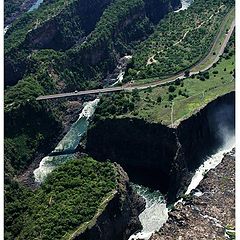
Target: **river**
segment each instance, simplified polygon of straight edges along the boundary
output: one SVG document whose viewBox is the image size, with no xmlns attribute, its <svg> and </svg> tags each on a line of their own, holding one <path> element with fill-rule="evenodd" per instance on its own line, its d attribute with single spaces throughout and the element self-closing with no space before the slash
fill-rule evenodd
<svg viewBox="0 0 240 240">
<path fill-rule="evenodd" d="M 56 156 L 47 156 L 42 159 L 38 168 L 34 172 L 35 181 L 41 183 L 51 171 L 61 164 L 75 157 L 74 153 L 72 153 L 76 148 L 87 130 L 89 122 L 89 118 L 93 115 L 96 107 L 100 99 L 96 99 L 93 101 L 87 102 L 79 116 L 78 120 L 73 124 L 69 131 L 59 143 L 50 155 L 53 154 L 60 154 Z M 146 240 L 150 237 L 153 232 L 160 229 L 163 224 L 168 220 L 168 209 L 163 195 L 158 191 L 154 191 L 146 187 L 135 184 L 132 185 L 136 192 L 144 198 L 146 202 L 146 209 L 138 216 L 143 227 L 142 230 L 132 235 L 128 240 L 135 240 L 139 239 Z M 186 192 L 186 195 L 190 193 L 192 189 L 195 189 L 203 178 L 204 174 L 219 164 L 223 158 L 223 154 L 227 152 L 233 148 L 234 145 L 231 141 L 231 144 L 222 148 L 215 154 L 206 159 L 193 176 L 192 180 Z M 175 12 L 187 9 L 194 0 L 182 0 L 182 8 Z M 112 85 L 113 86 L 122 81 L 124 71 L 119 68 L 118 76 L 116 80 Z M 37 9 L 43 0 L 39 0 L 28 10 L 30 11 Z M 131 55 L 126 57 L 130 59 Z M 62 154 L 67 153 L 69 154 Z"/>
<path fill-rule="evenodd" d="M 27 12 L 30 12 L 39 8 L 40 4 L 45 0 L 37 0 L 30 8 Z M 10 24 L 4 27 L 4 36 L 8 30 L 11 26 L 11 24 Z"/>
<path fill-rule="evenodd" d="M 194 0 L 181 0 L 182 7 L 174 12 L 178 12 L 184 10 L 185 10 L 192 4 Z"/>
<path fill-rule="evenodd" d="M 37 0 L 31 7 L 27 12 L 30 12 L 39 8 L 40 4 L 45 0 Z"/>
<path fill-rule="evenodd" d="M 94 114 L 95 110 L 100 99 L 96 98 L 95 100 L 84 103 L 84 106 L 81 112 L 77 121 L 72 125 L 70 129 L 67 133 L 52 152 L 47 156 L 42 159 L 37 169 L 35 169 L 33 173 L 35 178 L 35 181 L 39 183 L 43 182 L 47 175 L 53 171 L 56 167 L 65 162 L 75 157 L 74 151 L 75 151 L 83 136 L 86 132 L 88 127 L 90 117 Z"/>
</svg>

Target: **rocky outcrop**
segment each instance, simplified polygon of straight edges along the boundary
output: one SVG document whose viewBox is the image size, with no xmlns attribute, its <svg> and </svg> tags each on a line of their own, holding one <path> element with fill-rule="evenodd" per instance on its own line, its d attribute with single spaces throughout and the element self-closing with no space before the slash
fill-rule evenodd
<svg viewBox="0 0 240 240">
<path fill-rule="evenodd" d="M 135 2 L 125 13 L 120 15 L 116 23 L 110 23 L 106 30 L 97 29 L 95 35 L 91 38 L 97 23 L 101 26 L 107 24 L 99 21 L 104 12 L 111 4 L 117 2 L 112 0 L 104 0 L 86 1 L 78 0 L 70 3 L 61 10 L 50 17 L 46 17 L 45 21 L 40 22 L 31 15 L 29 20 L 27 15 L 23 17 L 22 22 L 35 21 L 35 26 L 23 33 L 24 37 L 20 42 L 16 48 L 12 49 L 9 47 L 5 56 L 5 85 L 14 85 L 22 78 L 27 71 L 32 72 L 27 63 L 32 50 L 47 49 L 53 49 L 57 51 L 65 51 L 65 53 L 57 65 L 61 65 L 59 71 L 66 68 L 74 73 L 74 79 L 78 78 L 76 82 L 87 80 L 99 81 L 103 78 L 116 67 L 118 59 L 128 52 L 130 52 L 137 41 L 143 40 L 153 32 L 152 26 L 165 16 L 169 12 L 181 5 L 180 0 L 162 1 L 164 0 L 143 1 Z M 10 35 L 18 28 L 17 24 L 6 33 L 5 39 L 7 42 Z M 49 2 L 41 4 L 46 8 Z M 19 66 L 19 59 L 23 59 L 22 64 Z M 106 22 L 111 22 L 111 16 Z M 21 28 L 25 28 L 24 24 Z M 114 30 L 110 29 L 114 26 Z"/>
<path fill-rule="evenodd" d="M 170 11 L 168 10 L 173 11 L 178 9 L 181 7 L 181 3 L 180 1 L 172 0 L 168 1 L 154 0 L 145 0 L 145 4 L 146 14 L 150 21 L 156 24 Z"/>
<path fill-rule="evenodd" d="M 131 181 L 160 190 L 162 193 L 166 194 L 169 203 L 174 202 L 177 196 L 182 193 L 193 172 L 202 162 L 204 157 L 214 152 L 223 142 L 222 135 L 226 138 L 226 133 L 231 134 L 234 130 L 234 101 L 235 93 L 232 92 L 218 98 L 189 118 L 183 121 L 175 128 L 168 127 L 158 123 L 150 123 L 140 119 L 131 119 L 127 118 L 119 119 L 108 119 L 98 122 L 88 131 L 86 149 L 88 153 L 96 159 L 102 161 L 109 159 L 120 164 L 127 172 Z"/>
<path fill-rule="evenodd" d="M 126 240 L 137 230 L 141 229 L 141 224 L 139 220 L 138 216 L 143 210 L 145 206 L 145 202 L 143 198 L 142 198 L 134 192 L 129 184 L 129 179 L 126 173 L 118 164 L 114 164 L 117 172 L 117 190 L 107 201 L 106 206 L 102 210 L 100 209 L 98 213 L 94 218 L 88 225 L 87 227 L 83 228 L 80 232 L 76 232 L 72 235 L 71 239 L 78 240 L 94 240 L 92 239 L 105 240 L 113 239 L 116 240 Z"/>
<path fill-rule="evenodd" d="M 70 49 L 67 54 L 66 67 L 72 70 L 73 72 L 80 67 L 83 68 L 83 73 L 77 74 L 79 78 L 79 81 L 85 80 L 90 81 L 92 80 L 101 82 L 106 77 L 109 72 L 112 72 L 117 65 L 119 59 L 127 53 L 131 55 L 135 44 L 139 43 L 139 41 L 145 40 L 153 31 L 153 25 L 158 23 L 162 18 L 175 9 L 181 6 L 180 0 L 165 1 L 159 0 L 155 0 L 151 1 L 141 1 L 127 9 L 126 13 L 120 15 L 117 23 L 114 23 L 114 27 L 109 25 L 107 32 L 101 36 L 102 35 L 97 33 L 99 39 L 92 45 L 92 40 L 95 36 L 91 39 L 92 33 L 86 38 L 86 47 L 82 45 L 78 50 Z M 105 30 L 99 29 L 100 32 Z"/>
<path fill-rule="evenodd" d="M 234 151 L 226 154 L 220 164 L 216 168 L 209 171 L 201 182 L 196 190 L 192 191 L 191 195 L 184 199 L 183 202 L 178 203 L 170 213 L 169 211 L 169 218 L 166 224 L 156 233 L 149 239 L 154 240 L 163 240 L 167 239 L 171 240 L 180 239 L 229 239 L 226 235 L 234 235 L 235 221 L 235 156 Z M 236 238 L 229 238 L 232 239 Z"/>
</svg>

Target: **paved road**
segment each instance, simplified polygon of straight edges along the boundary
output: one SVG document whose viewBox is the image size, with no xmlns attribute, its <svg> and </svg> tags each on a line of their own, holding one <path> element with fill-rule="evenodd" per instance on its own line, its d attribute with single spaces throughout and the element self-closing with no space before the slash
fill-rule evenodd
<svg viewBox="0 0 240 240">
<path fill-rule="evenodd" d="M 140 85 L 136 85 L 132 84 L 132 85 L 127 84 L 123 86 L 119 87 L 114 87 L 99 89 L 88 90 L 75 92 L 63 93 L 50 95 L 40 96 L 35 99 L 38 100 L 43 100 L 52 99 L 63 98 L 81 96 L 92 94 L 108 93 L 112 92 L 127 91 L 131 91 L 134 89 L 138 89 L 140 90 L 145 89 L 149 87 L 154 87 L 164 85 L 175 81 L 178 79 L 185 79 L 184 72 L 181 72 L 170 79 L 160 80 L 153 82 Z M 212 65 L 218 61 L 220 57 L 223 53 L 226 46 L 230 38 L 235 26 L 235 20 L 233 20 L 230 29 L 226 35 L 223 43 L 213 62 L 201 70 L 202 71 L 208 70 L 208 69 L 212 67 Z M 208 54 L 202 61 L 197 64 L 200 65 L 210 56 Z M 190 76 L 198 73 L 200 72 L 191 72 L 191 67 L 190 69 Z M 217 38 L 213 46 L 213 48 L 218 40 Z M 193 66 L 192 69 L 193 69 L 197 66 Z"/>
</svg>

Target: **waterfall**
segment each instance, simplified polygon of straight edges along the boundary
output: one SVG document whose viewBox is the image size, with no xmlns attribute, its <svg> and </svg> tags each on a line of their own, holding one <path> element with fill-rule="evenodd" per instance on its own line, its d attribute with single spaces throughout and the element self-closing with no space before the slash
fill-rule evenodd
<svg viewBox="0 0 240 240">
<path fill-rule="evenodd" d="M 186 195 L 190 194 L 190 192 L 194 189 L 196 189 L 199 184 L 204 177 L 204 176 L 209 170 L 213 169 L 219 164 L 220 164 L 225 154 L 229 152 L 234 148 L 235 144 L 235 139 L 233 136 L 229 141 L 214 154 L 207 158 L 203 163 L 196 171 L 192 178 L 191 182 L 189 185 L 185 194 Z"/>
</svg>

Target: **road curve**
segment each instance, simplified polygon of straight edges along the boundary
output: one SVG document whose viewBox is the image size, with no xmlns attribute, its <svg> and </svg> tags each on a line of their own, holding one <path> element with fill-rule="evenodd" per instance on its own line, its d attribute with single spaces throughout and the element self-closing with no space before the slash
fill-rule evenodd
<svg viewBox="0 0 240 240">
<path fill-rule="evenodd" d="M 118 87 L 114 87 L 98 89 L 89 90 L 74 92 L 56 94 L 40 96 L 35 99 L 38 100 L 43 100 L 54 99 L 72 97 L 82 96 L 92 94 L 97 94 L 114 92 L 125 91 L 132 91 L 133 89 L 137 89 L 141 90 L 146 88 L 160 86 L 168 84 L 173 82 L 177 80 L 178 79 L 185 79 L 184 72 L 182 72 L 173 77 L 175 79 L 167 80 L 163 80 L 165 79 L 154 81 L 155 82 L 139 85 L 127 85 Z M 219 52 L 217 53 L 215 58 L 212 63 L 205 67 L 205 68 L 201 69 L 201 71 L 205 71 L 212 67 L 212 65 L 218 61 L 220 57 L 223 53 L 226 46 L 230 38 L 235 26 L 235 20 L 233 20 L 230 29 L 226 35 L 223 43 L 221 47 Z M 191 67 L 190 69 L 190 76 L 198 73 L 200 72 L 191 72 Z M 207 57 L 197 65 L 200 65 L 208 56 Z M 196 68 L 196 65 L 192 67 L 192 70 L 195 66 Z M 215 43 L 213 46 L 214 47 Z M 212 48 L 210 51 L 211 52 Z"/>
</svg>

